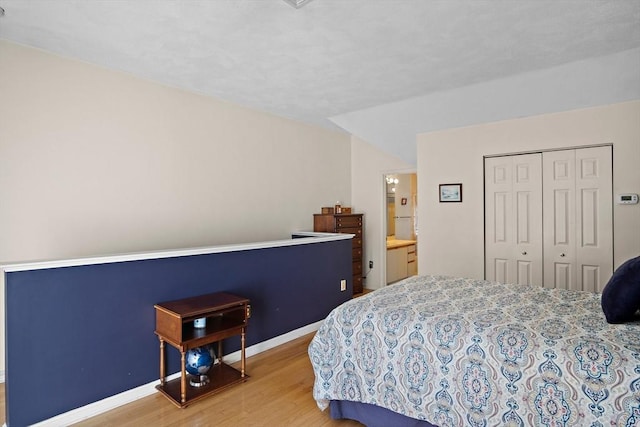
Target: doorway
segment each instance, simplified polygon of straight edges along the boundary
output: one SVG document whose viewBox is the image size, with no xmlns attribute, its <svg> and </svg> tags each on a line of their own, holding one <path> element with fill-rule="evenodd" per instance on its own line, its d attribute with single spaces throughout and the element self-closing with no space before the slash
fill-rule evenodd
<svg viewBox="0 0 640 427">
<path fill-rule="evenodd" d="M 386 251 L 386 285 L 390 284 L 410 276 L 417 274 L 417 250 L 418 230 L 417 211 L 418 207 L 417 194 L 417 173 L 396 173 L 384 175 L 385 195 L 385 209 L 386 235 L 385 239 Z"/>
</svg>

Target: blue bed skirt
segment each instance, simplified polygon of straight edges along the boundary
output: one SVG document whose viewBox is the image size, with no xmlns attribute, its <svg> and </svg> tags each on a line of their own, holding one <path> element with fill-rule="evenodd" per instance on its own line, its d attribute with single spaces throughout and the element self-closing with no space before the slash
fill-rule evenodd
<svg viewBox="0 0 640 427">
<path fill-rule="evenodd" d="M 387 427 L 391 426 L 398 427 L 438 427 L 426 421 L 411 418 L 394 412 L 388 409 L 365 403 L 348 401 L 330 400 L 330 414 L 332 419 L 349 419 L 357 421 L 368 427 Z"/>
</svg>

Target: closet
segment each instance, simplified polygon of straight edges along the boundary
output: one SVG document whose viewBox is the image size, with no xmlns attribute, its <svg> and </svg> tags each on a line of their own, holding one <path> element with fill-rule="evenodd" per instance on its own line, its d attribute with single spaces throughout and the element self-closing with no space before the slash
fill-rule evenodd
<svg viewBox="0 0 640 427">
<path fill-rule="evenodd" d="M 485 158 L 485 275 L 487 279 L 508 283 L 533 284 L 547 287 L 601 292 L 613 270 L 612 187 L 612 146 L 602 146 Z"/>
</svg>

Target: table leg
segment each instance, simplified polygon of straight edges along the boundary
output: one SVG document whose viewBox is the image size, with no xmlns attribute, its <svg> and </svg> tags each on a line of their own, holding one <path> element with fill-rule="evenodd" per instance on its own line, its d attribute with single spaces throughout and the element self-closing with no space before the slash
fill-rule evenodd
<svg viewBox="0 0 640 427">
<path fill-rule="evenodd" d="M 245 377 L 245 328 L 242 328 L 241 339 L 241 377 Z"/>
<path fill-rule="evenodd" d="M 164 387 L 165 381 L 166 372 L 165 369 L 166 369 L 165 364 L 165 345 L 164 340 L 160 338 L 159 340 L 160 342 L 160 385 Z"/>
<path fill-rule="evenodd" d="M 181 351 L 181 402 L 182 404 L 186 403 L 186 371 L 185 367 L 186 357 L 186 352 L 182 350 Z"/>
</svg>

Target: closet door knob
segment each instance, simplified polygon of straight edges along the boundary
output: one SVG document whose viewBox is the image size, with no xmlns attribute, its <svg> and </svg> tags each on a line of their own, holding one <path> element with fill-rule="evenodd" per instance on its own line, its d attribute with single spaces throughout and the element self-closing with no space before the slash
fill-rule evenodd
<svg viewBox="0 0 640 427">
<path fill-rule="evenodd" d="M 523 250 L 522 255 L 527 255 L 527 253 L 528 252 L 524 251 Z"/>
<path fill-rule="evenodd" d="M 561 252 L 560 257 L 565 257 L 565 255 L 566 254 L 562 253 Z"/>
</svg>

